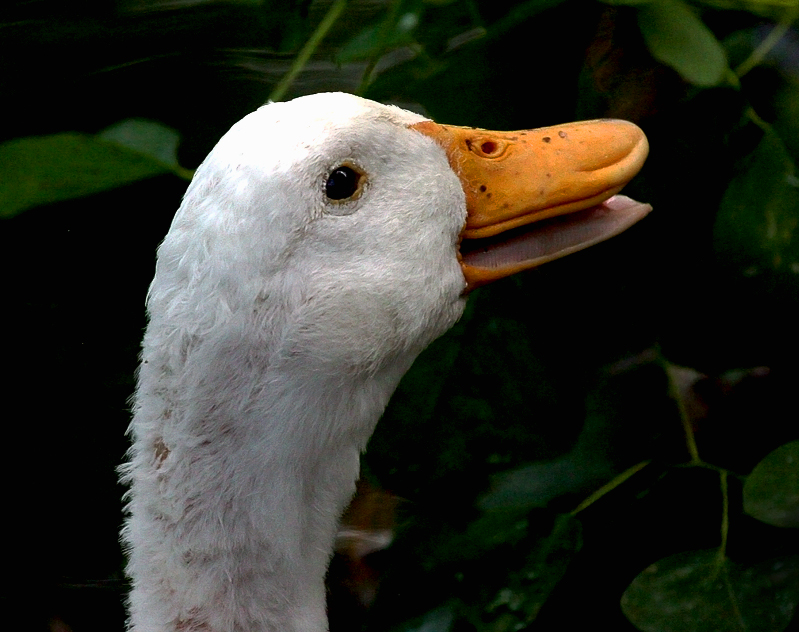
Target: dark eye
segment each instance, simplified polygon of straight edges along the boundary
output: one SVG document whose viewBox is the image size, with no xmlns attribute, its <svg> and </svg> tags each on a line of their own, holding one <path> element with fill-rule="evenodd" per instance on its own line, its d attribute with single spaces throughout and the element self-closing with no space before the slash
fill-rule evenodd
<svg viewBox="0 0 799 632">
<path fill-rule="evenodd" d="M 361 173 L 355 169 L 345 164 L 334 169 L 330 174 L 325 185 L 326 196 L 332 200 L 344 200 L 353 196 L 359 191 L 363 177 Z"/>
</svg>

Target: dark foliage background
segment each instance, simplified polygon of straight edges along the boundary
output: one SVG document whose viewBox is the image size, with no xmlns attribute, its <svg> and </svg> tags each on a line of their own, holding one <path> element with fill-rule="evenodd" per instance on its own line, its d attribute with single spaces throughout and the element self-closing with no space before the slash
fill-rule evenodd
<svg viewBox="0 0 799 632">
<path fill-rule="evenodd" d="M 625 193 L 654 205 L 650 217 L 609 243 L 478 291 L 462 321 L 420 358 L 396 394 L 365 455 L 363 491 L 346 521 L 363 535 L 343 541 L 329 576 L 332 630 L 572 630 L 606 626 L 614 630 L 783 630 L 799 601 L 797 363 L 799 264 L 799 38 L 795 0 L 619 0 L 606 3 L 571 0 L 192 1 L 134 0 L 79 2 L 9 2 L 0 12 L 0 249 L 4 274 L 4 387 L 9 543 L 2 624 L 9 629 L 88 632 L 124 629 L 124 562 L 117 538 L 123 507 L 114 469 L 124 458 L 128 409 L 155 248 L 165 233 L 192 170 L 231 124 L 266 100 L 343 89 L 424 111 L 441 122 L 499 129 L 531 128 L 580 118 L 620 117 L 638 122 L 651 140 L 650 160 Z M 790 443 L 755 474 L 749 474 L 771 451 Z M 676 613 L 666 620 L 657 609 L 658 598 Z M 667 571 L 674 565 L 689 581 L 678 583 Z"/>
</svg>

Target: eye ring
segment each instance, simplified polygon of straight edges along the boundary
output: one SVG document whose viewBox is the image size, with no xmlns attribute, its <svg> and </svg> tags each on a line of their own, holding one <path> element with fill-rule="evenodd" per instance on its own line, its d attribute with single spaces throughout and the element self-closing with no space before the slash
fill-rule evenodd
<svg viewBox="0 0 799 632">
<path fill-rule="evenodd" d="M 366 180 L 365 172 L 358 167 L 350 162 L 345 162 L 330 170 L 325 181 L 324 187 L 325 195 L 331 202 L 338 203 L 345 203 L 359 198 L 362 193 Z"/>
</svg>

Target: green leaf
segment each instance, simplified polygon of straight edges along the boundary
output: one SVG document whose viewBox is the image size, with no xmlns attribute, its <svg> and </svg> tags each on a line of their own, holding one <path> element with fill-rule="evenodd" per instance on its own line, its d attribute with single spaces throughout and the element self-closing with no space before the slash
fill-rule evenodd
<svg viewBox="0 0 799 632">
<path fill-rule="evenodd" d="M 175 154 L 178 140 L 175 132 L 156 123 L 138 120 L 121 122 L 98 135 L 67 132 L 53 135 L 15 139 L 0 144 L 0 173 L 4 173 L 0 185 L 0 217 L 10 217 L 35 206 L 86 196 L 160 174 L 174 172 L 186 177 L 188 173 L 177 165 Z"/>
<path fill-rule="evenodd" d="M 724 194 L 714 228 L 714 243 L 716 251 L 724 260 L 729 261 L 747 276 L 754 276 L 764 270 L 786 273 L 799 282 L 799 182 L 794 164 L 779 137 L 770 131 L 762 139 L 755 151 L 745 159 L 742 171 L 734 177 Z"/>
<path fill-rule="evenodd" d="M 706 87 L 717 85 L 722 81 L 727 70 L 726 54 L 721 44 L 689 6 L 681 0 L 658 0 L 643 5 L 639 8 L 638 15 L 639 26 L 650 51 L 655 58 L 674 69 L 687 81 L 695 85 Z"/>
<path fill-rule="evenodd" d="M 490 604 L 485 608 L 486 630 L 493 632 L 510 632 L 524 628 L 534 621 L 550 595 L 564 575 L 571 561 L 582 546 L 582 529 L 579 521 L 568 515 L 558 515 L 555 520 L 551 533 L 537 542 L 526 558 L 522 568 L 510 575 L 506 586 L 499 590 Z"/>
<path fill-rule="evenodd" d="M 799 527 L 799 440 L 781 446 L 772 452 L 761 461 L 747 478 L 743 491 L 744 507 L 745 512 L 763 522 L 780 527 Z"/>
<path fill-rule="evenodd" d="M 771 122 L 775 131 L 785 144 L 787 152 L 795 165 L 799 159 L 799 77 L 793 78 L 789 77 L 776 91 L 774 95 L 774 118 Z"/>
<path fill-rule="evenodd" d="M 341 64 L 356 61 L 370 60 L 392 49 L 415 43 L 414 33 L 421 20 L 423 9 L 421 4 L 412 0 L 400 4 L 396 9 L 389 12 L 380 22 L 366 27 L 359 32 L 343 46 L 336 55 L 336 61 Z"/>
<path fill-rule="evenodd" d="M 650 4 L 659 0 L 600 0 L 605 4 L 616 6 L 640 6 L 646 4 Z"/>
<path fill-rule="evenodd" d="M 488 27 L 487 36 L 491 38 L 503 37 L 508 31 L 516 27 L 542 12 L 553 8 L 563 3 L 566 0 L 528 0 L 525 2 L 511 5 L 506 14 Z"/>
<path fill-rule="evenodd" d="M 389 38 L 384 35 L 385 27 L 381 24 L 367 26 L 345 44 L 341 48 L 336 55 L 336 62 L 340 64 L 349 63 L 355 61 L 368 60 L 382 53 L 386 48 L 388 44 Z"/>
<path fill-rule="evenodd" d="M 408 623 L 395 628 L 394 632 L 449 632 L 455 620 L 456 612 L 456 604 L 452 602 L 446 604 L 428 612 L 423 616 Z"/>
<path fill-rule="evenodd" d="M 715 549 L 682 553 L 659 560 L 636 577 L 622 596 L 621 604 L 624 614 L 640 630 L 647 632 L 778 632 L 786 628 L 799 601 L 799 557 L 776 560 L 750 567 L 743 567 L 719 556 Z"/>
<path fill-rule="evenodd" d="M 715 9 L 725 9 L 739 11 L 744 10 L 756 15 L 769 18 L 775 21 L 779 21 L 785 14 L 786 9 L 796 8 L 799 7 L 799 0 L 699 0 L 699 3 L 703 4 Z"/>
<path fill-rule="evenodd" d="M 99 133 L 98 138 L 127 148 L 142 155 L 147 156 L 164 165 L 176 169 L 180 168 L 177 158 L 177 152 L 179 141 L 179 135 L 175 130 L 154 121 L 136 118 L 124 120 Z"/>
</svg>

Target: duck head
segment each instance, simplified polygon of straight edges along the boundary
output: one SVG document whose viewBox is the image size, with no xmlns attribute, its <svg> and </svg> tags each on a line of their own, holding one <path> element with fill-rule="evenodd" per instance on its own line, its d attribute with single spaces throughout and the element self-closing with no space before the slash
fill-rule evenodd
<svg viewBox="0 0 799 632">
<path fill-rule="evenodd" d="M 639 168 L 646 154 L 646 140 L 636 126 L 620 122 L 595 122 L 510 133 L 440 126 L 416 114 L 344 94 L 321 94 L 265 106 L 233 126 L 198 169 L 158 254 L 156 273 L 148 297 L 149 325 L 145 334 L 131 429 L 133 443 L 122 479 L 131 486 L 124 537 L 129 547 L 131 630 L 162 632 L 208 631 L 323 632 L 326 627 L 324 578 L 340 516 L 355 489 L 360 455 L 395 387 L 418 353 L 460 317 L 467 292 L 478 285 L 567 254 L 615 234 L 647 213 L 650 208 L 615 194 Z"/>
<path fill-rule="evenodd" d="M 649 206 L 615 195 L 640 168 L 648 152 L 645 135 L 635 125 L 622 121 L 595 121 L 509 133 L 440 125 L 414 113 L 342 93 L 313 95 L 265 106 L 241 120 L 222 139 L 198 170 L 159 254 L 158 270 L 150 298 L 151 313 L 182 311 L 174 304 L 159 309 L 156 303 L 177 301 L 192 309 L 188 317 L 208 330 L 231 315 L 256 314 L 266 329 L 292 324 L 278 336 L 291 347 L 284 352 L 313 357 L 316 371 L 329 361 L 331 370 L 340 371 L 342 364 L 374 372 L 376 366 L 412 356 L 451 326 L 462 312 L 465 295 L 475 287 L 579 250 L 624 230 L 651 210 Z"/>
</svg>

